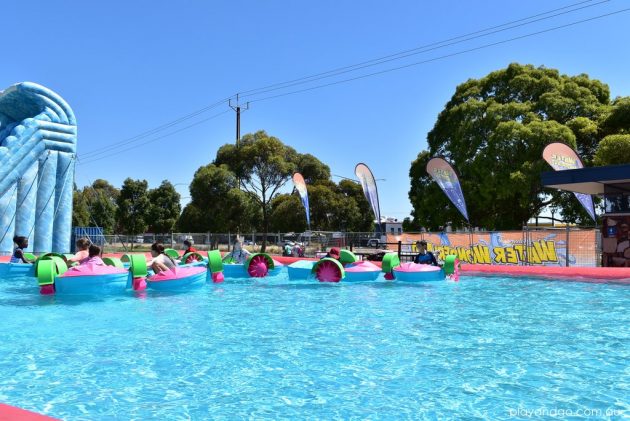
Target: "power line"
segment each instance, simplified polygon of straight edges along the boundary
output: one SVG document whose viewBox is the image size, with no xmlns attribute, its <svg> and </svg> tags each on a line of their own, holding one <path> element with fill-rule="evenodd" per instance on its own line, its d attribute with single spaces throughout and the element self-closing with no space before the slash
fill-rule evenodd
<svg viewBox="0 0 630 421">
<path fill-rule="evenodd" d="M 630 7 L 609 13 L 565 24 L 519 36 L 491 43 L 432 58 L 425 60 L 383 70 L 367 74 L 315 86 L 256 99 L 250 100 L 251 103 L 273 99 L 285 96 L 309 91 L 362 79 L 391 72 L 452 57 L 479 50 L 527 38 L 549 32 L 607 17 L 629 11 Z"/>
<path fill-rule="evenodd" d="M 436 42 L 379 58 L 370 60 L 360 63 L 331 70 L 313 75 L 271 85 L 247 91 L 241 93 L 241 98 L 249 97 L 321 80 L 375 66 L 393 61 L 459 44 L 476 39 L 488 36 L 556 17 L 584 9 L 600 5 L 611 1 L 612 0 L 603 0 L 596 3 L 532 20 L 534 18 L 583 4 L 592 2 L 594 0 L 588 0 L 574 4 L 496 26 L 445 40 Z M 507 26 L 507 28 L 497 29 Z M 523 23 L 517 22 L 528 21 Z"/>
<path fill-rule="evenodd" d="M 188 129 L 201 124 L 218 117 L 229 112 L 231 110 L 226 110 L 222 112 L 201 120 L 179 129 L 179 130 L 165 134 L 149 140 L 129 147 L 124 149 L 118 150 L 112 153 L 96 158 L 91 159 L 89 158 L 85 161 L 79 161 L 78 165 L 83 165 L 98 161 L 121 153 L 126 152 L 156 141 L 167 137 L 172 135 L 181 133 L 181 131 Z"/>
<path fill-rule="evenodd" d="M 121 145 L 135 142 L 176 125 L 188 120 L 199 115 L 228 102 L 230 98 L 228 97 L 184 116 L 134 136 L 108 145 L 102 148 L 101 148 L 81 154 L 83 158 L 92 158 L 102 154 Z"/>
<path fill-rule="evenodd" d="M 414 55 L 461 43 L 485 36 L 548 19 L 605 3 L 612 0 L 603 0 L 593 4 L 583 5 L 587 3 L 591 3 L 595 0 L 585 0 L 566 6 L 505 23 L 445 40 L 349 66 L 339 68 L 309 76 L 246 91 L 241 96 L 254 96 L 269 92 L 319 80 L 404 58 Z M 231 96 L 174 120 L 134 136 L 82 154 L 81 157 L 88 160 L 81 163 L 93 162 L 135 148 L 171 135 L 177 132 L 170 133 L 129 148 L 108 154 L 107 152 L 111 151 L 124 144 L 134 143 L 188 120 L 230 101 L 234 97 Z M 464 50 L 454 53 L 380 71 L 293 91 L 251 100 L 250 102 L 262 101 L 348 82 L 398 70 L 470 52 L 528 37 L 623 12 L 628 9 L 624 9 L 619 11 L 521 36 Z M 216 117 L 214 116 L 185 127 L 182 130 L 192 127 Z M 530 21 L 499 30 L 496 29 L 524 21 Z M 563 12 L 541 18 L 539 17 L 565 10 Z M 95 157 L 105 155 L 99 159 Z"/>
<path fill-rule="evenodd" d="M 466 34 L 407 50 L 348 66 L 338 68 L 313 75 L 261 87 L 243 92 L 244 96 L 254 96 L 268 92 L 339 75 L 345 73 L 403 58 L 416 54 L 442 48 L 484 36 L 514 28 L 518 26 L 528 25 L 543 19 L 547 19 L 611 1 L 607 0 L 573 9 L 572 8 L 593 2 L 595 0 L 585 0 L 579 2 L 494 26 Z M 131 137 L 82 154 L 83 158 L 91 159 L 104 154 L 123 144 L 133 143 L 186 121 L 229 101 L 233 97 L 227 97 L 212 104 L 164 124 Z M 488 33 L 486 32 L 524 21 L 530 21 L 519 25 Z M 536 18 L 567 9 L 572 9 L 555 15 L 531 21 Z M 270 99 L 265 98 L 257 100 Z"/>
</svg>

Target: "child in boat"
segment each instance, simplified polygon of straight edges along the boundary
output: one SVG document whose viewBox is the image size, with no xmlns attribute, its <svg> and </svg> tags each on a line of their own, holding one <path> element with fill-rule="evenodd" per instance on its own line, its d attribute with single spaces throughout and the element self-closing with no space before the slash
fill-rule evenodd
<svg viewBox="0 0 630 421">
<path fill-rule="evenodd" d="M 75 262 L 79 263 L 85 259 L 89 258 L 89 249 L 92 243 L 86 238 L 80 238 L 75 242 L 76 246 L 79 251 L 72 257 L 67 260 L 71 263 Z"/>
<path fill-rule="evenodd" d="M 10 259 L 10 263 L 33 263 L 34 261 L 27 259 L 24 255 L 23 249 L 28 248 L 28 238 L 23 236 L 14 236 L 13 241 L 16 246 Z"/>
<path fill-rule="evenodd" d="M 324 258 L 332 258 L 338 260 L 340 259 L 340 249 L 336 247 L 332 247 L 329 251 Z"/>
<path fill-rule="evenodd" d="M 421 240 L 416 242 L 416 246 L 418 250 L 418 254 L 414 258 L 414 263 L 419 264 L 424 264 L 436 266 L 440 266 L 439 265 L 433 253 L 427 250 L 427 241 Z"/>
<path fill-rule="evenodd" d="M 223 257 L 223 261 L 227 263 L 232 263 L 241 264 L 246 262 L 250 255 L 250 252 L 242 248 L 241 242 L 238 240 L 234 243 L 232 252 Z"/>
<path fill-rule="evenodd" d="M 151 253 L 153 260 L 147 265 L 152 268 L 155 274 L 172 269 L 176 267 L 176 262 L 169 256 L 165 252 L 165 248 L 163 244 L 156 242 L 151 245 Z"/>
<path fill-rule="evenodd" d="M 190 253 L 197 252 L 197 251 L 193 246 L 192 248 L 192 244 L 190 240 L 185 240 L 183 243 L 186 248 L 183 253 L 182 258 L 187 254 Z M 196 254 L 188 257 L 184 263 L 187 264 L 202 260 L 200 256 Z"/>
<path fill-rule="evenodd" d="M 102 265 L 106 265 L 100 257 L 101 253 L 101 247 L 91 244 L 88 249 L 88 256 L 80 261 L 81 266 L 85 264 Z"/>
</svg>

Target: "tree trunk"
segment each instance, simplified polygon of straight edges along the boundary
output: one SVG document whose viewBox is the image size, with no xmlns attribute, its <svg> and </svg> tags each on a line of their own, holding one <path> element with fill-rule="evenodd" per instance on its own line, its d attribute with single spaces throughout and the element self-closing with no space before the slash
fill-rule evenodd
<svg viewBox="0 0 630 421">
<path fill-rule="evenodd" d="M 266 206 L 263 206 L 263 224 L 264 234 L 261 246 L 261 253 L 264 253 L 266 250 L 267 237 L 268 229 L 268 218 Z"/>
</svg>

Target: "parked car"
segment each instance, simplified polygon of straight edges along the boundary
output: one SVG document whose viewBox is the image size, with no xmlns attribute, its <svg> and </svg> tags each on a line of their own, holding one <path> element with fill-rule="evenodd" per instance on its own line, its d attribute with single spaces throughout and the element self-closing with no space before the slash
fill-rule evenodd
<svg viewBox="0 0 630 421">
<path fill-rule="evenodd" d="M 250 240 L 244 240 L 243 243 L 243 245 L 247 245 L 254 246 L 256 245 L 256 243 Z"/>
<path fill-rule="evenodd" d="M 380 243 L 380 239 L 376 238 L 372 238 L 368 240 L 367 245 L 369 247 L 378 247 Z"/>
</svg>

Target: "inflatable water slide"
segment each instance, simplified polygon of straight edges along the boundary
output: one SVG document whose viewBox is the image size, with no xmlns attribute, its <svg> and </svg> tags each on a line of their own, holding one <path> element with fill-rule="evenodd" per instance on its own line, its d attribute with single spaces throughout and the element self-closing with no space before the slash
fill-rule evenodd
<svg viewBox="0 0 630 421">
<path fill-rule="evenodd" d="M 67 253 L 70 249 L 72 214 L 72 200 L 76 151 L 77 129 L 74 113 L 65 101 L 53 91 L 34 83 L 26 82 L 16 84 L 0 92 L 0 255 L 12 254 L 14 235 L 29 237 L 29 251 L 40 253 L 54 251 Z"/>
</svg>

